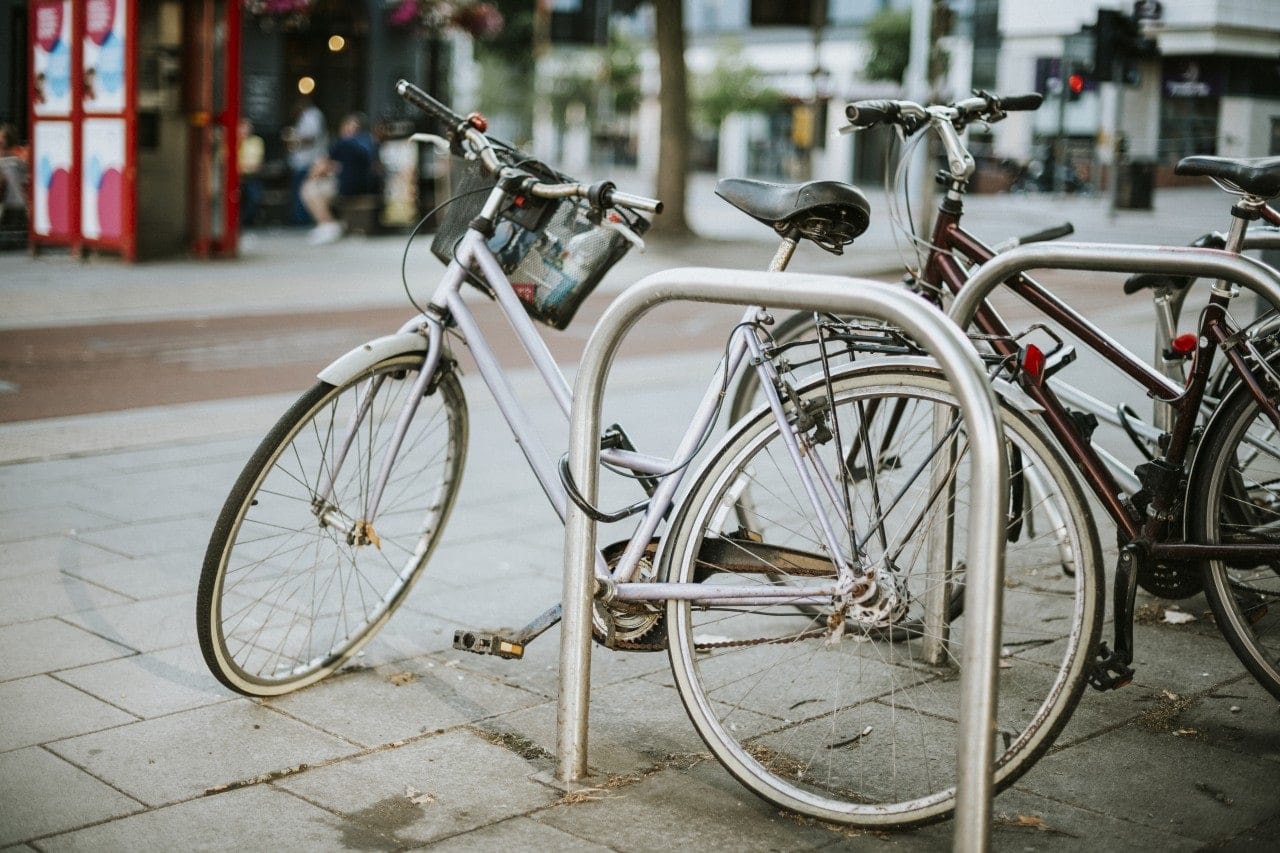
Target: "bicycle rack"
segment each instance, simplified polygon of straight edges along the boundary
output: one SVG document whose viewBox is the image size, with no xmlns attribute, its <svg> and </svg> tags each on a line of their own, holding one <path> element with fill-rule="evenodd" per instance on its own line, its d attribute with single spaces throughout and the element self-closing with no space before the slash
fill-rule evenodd
<svg viewBox="0 0 1280 853">
<path fill-rule="evenodd" d="M 966 328 L 972 321 L 983 300 L 1006 279 L 1033 269 L 1066 269 L 1105 272 L 1142 272 L 1217 278 L 1237 283 L 1276 305 L 1280 305 L 1280 272 L 1252 258 L 1219 250 L 1182 247 L 1162 247 L 1119 244 L 1057 243 L 1024 245 L 1000 254 L 982 264 L 965 284 L 949 311 L 949 316 L 962 328 Z"/>
<path fill-rule="evenodd" d="M 1274 228 L 1252 229 L 1246 233 L 1243 249 L 1244 251 L 1257 250 L 1275 250 L 1280 249 L 1280 227 Z"/>
<path fill-rule="evenodd" d="M 1007 463 L 1000 438 L 993 391 L 968 340 L 943 315 L 899 287 L 867 280 L 828 276 L 695 268 L 684 268 L 652 274 L 624 292 L 606 311 L 588 340 L 576 378 L 572 405 L 569 456 L 570 471 L 588 503 L 597 498 L 601 402 L 606 376 L 623 337 L 645 312 L 664 302 L 689 301 L 774 307 L 868 316 L 898 325 L 937 358 L 959 401 L 970 436 L 972 517 L 990 520 L 968 530 L 969 565 L 966 592 L 966 620 L 978 642 L 966 643 L 963 651 L 954 848 L 984 850 L 989 839 L 993 791 L 992 770 L 1004 556 L 1004 506 L 1007 499 Z M 586 778 L 593 569 L 597 535 L 594 524 L 578 506 L 570 505 L 566 524 L 558 718 L 557 777 L 566 784 Z"/>
</svg>

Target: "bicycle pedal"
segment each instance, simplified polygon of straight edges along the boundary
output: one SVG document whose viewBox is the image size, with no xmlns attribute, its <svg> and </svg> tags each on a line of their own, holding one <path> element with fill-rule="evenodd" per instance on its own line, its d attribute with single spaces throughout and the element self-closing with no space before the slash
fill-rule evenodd
<svg viewBox="0 0 1280 853">
<path fill-rule="evenodd" d="M 454 632 L 453 647 L 457 649 L 483 655 L 492 655 L 509 659 L 522 659 L 524 652 L 524 644 L 504 637 L 494 632 L 484 632 L 461 629 Z"/>
<path fill-rule="evenodd" d="M 1116 690 L 1130 684 L 1136 671 L 1125 663 L 1117 652 L 1109 650 L 1105 642 L 1100 645 L 1098 656 L 1088 668 L 1086 677 L 1089 685 L 1098 691 Z"/>
</svg>

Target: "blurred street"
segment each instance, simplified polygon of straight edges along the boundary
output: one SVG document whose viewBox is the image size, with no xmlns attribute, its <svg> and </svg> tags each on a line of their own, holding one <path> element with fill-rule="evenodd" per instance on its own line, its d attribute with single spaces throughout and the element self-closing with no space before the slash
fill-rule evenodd
<svg viewBox="0 0 1280 853">
<path fill-rule="evenodd" d="M 128 266 L 110 258 L 0 253 L 0 775 L 0 849 L 45 851 L 159 849 L 332 850 L 742 850 L 951 849 L 951 822 L 909 832 L 854 832 L 785 814 L 741 788 L 704 750 L 672 688 L 665 655 L 595 651 L 592 672 L 591 793 L 569 796 L 546 782 L 554 772 L 558 629 L 538 639 L 522 662 L 467 655 L 450 648 L 454 628 L 523 623 L 559 598 L 563 533 L 466 356 L 462 357 L 472 430 L 467 472 L 455 516 L 421 583 L 353 667 L 312 688 L 268 702 L 237 697 L 218 685 L 201 660 L 194 631 L 195 591 L 207 538 L 232 482 L 266 430 L 327 362 L 413 316 L 401 278 L 404 236 L 349 237 L 331 246 L 308 247 L 304 232 L 252 233 L 239 259 L 219 263 L 178 259 Z M 1172 604 L 1140 594 L 1138 677 L 1119 693 L 1087 693 L 1056 748 L 995 803 L 994 850 L 1251 850 L 1273 848 L 1280 826 L 1280 705 L 1249 679 L 1208 618 L 1203 597 Z M 623 421 L 640 447 L 668 449 L 703 388 L 738 310 L 685 303 L 655 311 L 625 343 L 605 400 L 605 422 Z M 1154 210 L 1107 213 L 1104 198 L 979 196 L 968 203 L 966 224 L 991 244 L 1070 219 L 1077 239 L 1178 245 L 1227 225 L 1228 196 L 1207 188 L 1158 191 Z M 763 269 L 775 248 L 768 230 L 713 197 L 711 180 L 700 176 L 691 189 L 690 219 L 704 239 L 675 245 L 657 241 L 620 262 L 566 332 L 547 332 L 557 356 L 570 371 L 596 319 L 620 289 L 655 271 L 683 265 Z M 1151 306 L 1145 296 L 1124 297 L 1118 275 L 1051 273 L 1040 278 L 1140 356 L 1151 352 Z M 791 269 L 897 280 L 903 268 L 881 192 L 871 192 L 874 225 L 840 258 L 803 245 Z M 502 344 L 500 354 L 555 456 L 564 450 L 563 421 L 516 344 Z M 1149 411 L 1143 396 L 1083 357 L 1069 371 L 1092 394 Z M 409 291 L 425 299 L 440 268 L 423 238 L 408 248 Z M 1103 544 L 1114 542 L 1112 526 L 1099 521 Z M 1162 618 L 1170 610 L 1194 617 L 1176 624 Z M 506 323 L 487 318 L 496 343 Z"/>
</svg>

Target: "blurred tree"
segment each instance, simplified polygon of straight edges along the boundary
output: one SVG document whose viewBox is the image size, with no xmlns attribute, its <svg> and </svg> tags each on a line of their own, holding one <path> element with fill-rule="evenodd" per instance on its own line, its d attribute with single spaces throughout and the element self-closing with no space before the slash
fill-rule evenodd
<svg viewBox="0 0 1280 853">
<path fill-rule="evenodd" d="M 868 80 L 886 80 L 901 84 L 909 61 L 911 16 L 909 9 L 883 9 L 871 18 L 866 24 L 866 36 L 870 46 L 870 53 L 863 71 Z"/>
<path fill-rule="evenodd" d="M 693 236 L 685 211 L 690 145 L 688 84 L 685 57 L 684 13 L 682 0 L 653 0 L 655 15 L 655 33 L 660 75 L 660 114 L 659 161 L 662 165 L 657 174 L 656 193 L 665 205 L 664 213 L 654 219 L 654 231 L 660 234 L 675 238 L 685 238 Z"/>
<path fill-rule="evenodd" d="M 695 82 L 695 113 L 697 121 L 704 126 L 713 129 L 718 128 L 730 114 L 742 112 L 770 112 L 783 106 L 787 100 L 785 95 L 767 85 L 759 71 L 745 62 L 737 45 L 722 49 L 711 72 Z"/>
</svg>

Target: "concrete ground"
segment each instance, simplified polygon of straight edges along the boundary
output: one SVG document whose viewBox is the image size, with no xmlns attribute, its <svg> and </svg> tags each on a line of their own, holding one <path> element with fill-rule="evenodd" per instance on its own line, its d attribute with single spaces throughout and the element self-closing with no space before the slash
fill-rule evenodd
<svg viewBox="0 0 1280 853">
<path fill-rule="evenodd" d="M 466 655 L 449 648 L 453 629 L 520 623 L 560 597 L 562 532 L 473 371 L 464 384 L 471 410 L 471 453 L 459 503 L 439 551 L 409 599 L 353 666 L 315 687 L 271 701 L 248 700 L 222 689 L 204 667 L 194 633 L 194 591 L 213 519 L 241 465 L 293 395 L 275 395 L 0 425 L 0 849 L 53 851 L 158 849 L 341 850 L 666 850 L 948 849 L 950 821 L 910 832 L 863 832 L 798 818 L 752 796 L 711 759 L 683 713 L 662 654 L 594 652 L 590 740 L 593 791 L 570 795 L 547 782 L 554 769 L 558 630 L 542 636 L 521 662 Z M 1170 604 L 1142 596 L 1137 681 L 1116 694 L 1087 693 L 1056 748 L 996 801 L 992 848 L 1000 850 L 1094 850 L 1271 849 L 1280 827 L 1280 704 L 1252 682 L 1214 630 L 1201 597 L 1177 603 L 1194 622 L 1164 622 Z M 233 262 L 168 261 L 127 266 L 108 260 L 0 254 L 0 329 L 174 316 L 239 316 L 312 307 L 399 303 L 400 238 L 349 239 L 330 247 L 308 248 L 300 234 L 263 233 Z M 1225 223 L 1226 199 L 1214 190 L 1157 192 L 1157 210 L 1106 217 L 1102 200 L 983 197 L 970 206 L 974 231 L 994 241 L 1070 217 L 1083 239 L 1180 243 Z M 723 337 L 712 334 L 701 353 L 639 357 L 620 363 L 610 384 L 605 417 L 629 418 L 643 446 L 665 447 L 699 390 Z M 762 228 L 714 204 L 704 181 L 694 194 L 692 217 L 712 241 L 652 249 L 621 264 L 602 290 L 607 294 L 653 270 L 691 264 L 760 268 L 772 251 Z M 895 265 L 894 243 L 881 222 L 841 260 L 806 251 L 796 268 L 882 273 Z M 1146 353 L 1150 308 L 1119 296 L 1116 287 L 1096 297 L 1098 319 Z M 558 415 L 528 370 L 512 374 L 556 455 L 564 445 Z M 422 280 L 438 267 L 416 257 Z"/>
</svg>

